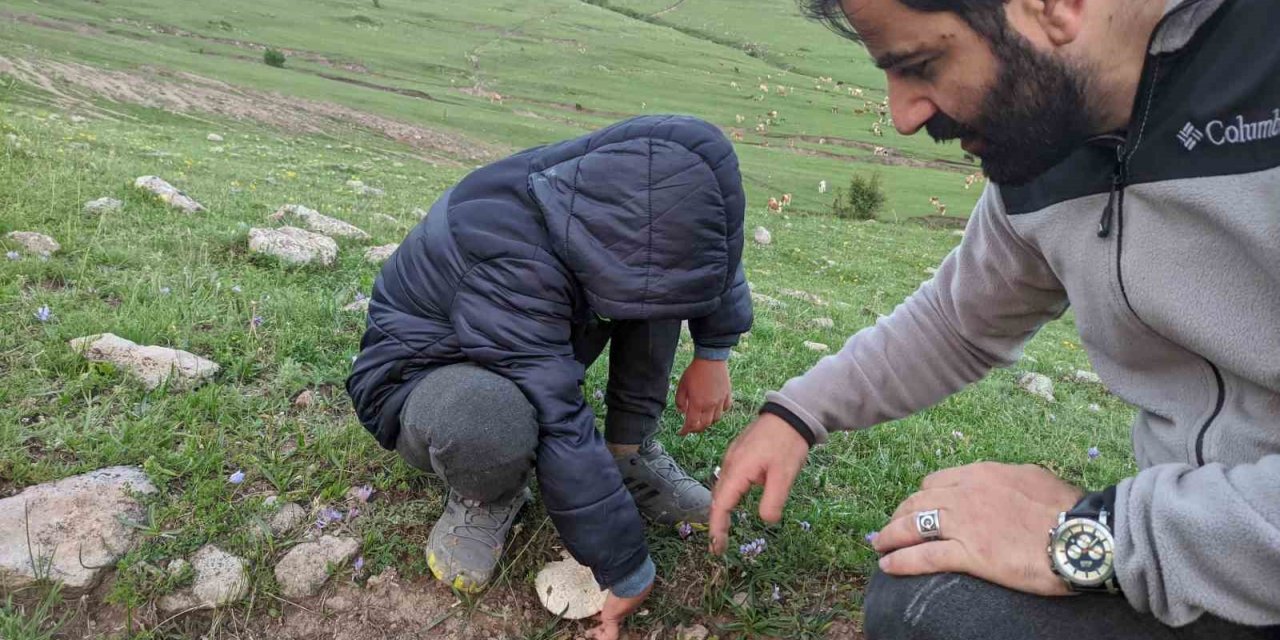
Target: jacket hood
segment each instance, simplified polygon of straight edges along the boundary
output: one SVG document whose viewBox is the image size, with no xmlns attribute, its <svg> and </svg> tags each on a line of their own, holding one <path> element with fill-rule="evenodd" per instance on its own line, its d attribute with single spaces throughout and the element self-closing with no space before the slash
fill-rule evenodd
<svg viewBox="0 0 1280 640">
<path fill-rule="evenodd" d="M 698 119 L 681 116 L 644 116 L 625 121 L 588 135 L 532 151 L 528 188 L 540 208 L 556 255 L 578 279 L 594 312 L 612 319 L 698 318 L 713 312 L 731 283 L 742 258 L 745 202 L 738 162 L 731 143 L 717 127 Z"/>
</svg>

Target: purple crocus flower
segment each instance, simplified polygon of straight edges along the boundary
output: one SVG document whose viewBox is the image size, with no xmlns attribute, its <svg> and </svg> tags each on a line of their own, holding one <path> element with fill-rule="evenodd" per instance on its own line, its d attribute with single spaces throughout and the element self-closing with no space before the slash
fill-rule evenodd
<svg viewBox="0 0 1280 640">
<path fill-rule="evenodd" d="M 958 430 L 954 430 L 951 434 L 953 438 L 958 439 L 963 439 L 964 437 L 964 433 Z"/>
<path fill-rule="evenodd" d="M 800 521 L 799 526 L 803 531 L 808 532 L 811 530 L 811 524 L 807 521 Z"/>
<path fill-rule="evenodd" d="M 320 518 L 329 522 L 336 522 L 343 519 L 343 515 L 341 511 L 331 508 L 326 508 L 321 511 Z"/>
<path fill-rule="evenodd" d="M 869 544 L 872 544 L 878 536 L 878 531 L 871 531 L 864 536 L 864 540 Z"/>
<path fill-rule="evenodd" d="M 264 321 L 263 317 L 258 315 L 254 315 L 251 320 L 251 326 L 254 328 L 260 327 Z"/>
<path fill-rule="evenodd" d="M 765 551 L 767 547 L 767 541 L 763 538 L 759 538 L 740 546 L 740 554 L 749 559 L 753 559 L 757 557 Z"/>
<path fill-rule="evenodd" d="M 360 572 L 363 570 L 365 561 L 362 555 L 356 558 L 354 562 L 353 566 L 356 572 Z"/>
<path fill-rule="evenodd" d="M 38 321 L 44 323 L 50 321 L 52 314 L 50 309 L 47 305 L 43 305 L 38 308 L 34 315 Z"/>
<path fill-rule="evenodd" d="M 598 401 L 602 401 L 605 395 L 603 391 L 597 388 L 593 393 L 593 397 Z"/>
<path fill-rule="evenodd" d="M 6 253 L 7 260 L 14 261 L 21 259 L 21 255 L 16 251 L 11 250 Z"/>
<path fill-rule="evenodd" d="M 356 488 L 354 493 L 357 499 L 362 503 L 368 503 L 374 492 L 374 490 L 370 485 L 367 485 Z"/>
<path fill-rule="evenodd" d="M 346 515 L 346 519 L 349 521 L 359 516 L 360 512 L 361 511 L 357 508 L 352 507 Z"/>
<path fill-rule="evenodd" d="M 228 480 L 231 484 L 240 485 L 245 479 L 245 474 L 242 470 L 238 470 L 231 474 Z"/>
<path fill-rule="evenodd" d="M 359 302 L 363 301 L 367 299 L 366 295 L 361 292 L 356 292 L 354 298 L 354 302 Z"/>
<path fill-rule="evenodd" d="M 1088 458 L 1091 460 L 1097 459 L 1100 455 L 1100 452 L 1097 447 L 1090 447 L 1087 451 Z"/>
<path fill-rule="evenodd" d="M 686 539 L 690 537 L 693 533 L 693 529 L 690 523 L 686 522 L 680 522 L 678 529 L 678 533 L 682 539 Z"/>
<path fill-rule="evenodd" d="M 772 588 L 772 592 L 771 597 L 774 602 L 780 602 L 782 599 L 782 597 L 779 586 L 775 584 Z"/>
</svg>

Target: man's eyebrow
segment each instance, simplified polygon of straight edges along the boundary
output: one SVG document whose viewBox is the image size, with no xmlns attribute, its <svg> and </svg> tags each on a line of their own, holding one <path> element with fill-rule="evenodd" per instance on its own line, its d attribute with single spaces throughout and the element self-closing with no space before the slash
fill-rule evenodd
<svg viewBox="0 0 1280 640">
<path fill-rule="evenodd" d="M 898 52 L 889 52 L 875 58 L 875 66 L 882 70 L 886 70 L 900 66 L 904 63 L 911 60 L 923 56 L 927 51 L 921 49 Z"/>
</svg>

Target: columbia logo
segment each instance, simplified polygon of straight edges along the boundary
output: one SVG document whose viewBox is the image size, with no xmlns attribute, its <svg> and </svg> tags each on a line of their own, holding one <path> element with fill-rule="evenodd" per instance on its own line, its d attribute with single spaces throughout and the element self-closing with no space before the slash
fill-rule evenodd
<svg viewBox="0 0 1280 640">
<path fill-rule="evenodd" d="M 1193 150 L 1202 139 L 1205 135 L 1189 122 L 1177 134 L 1178 139 L 1187 150 Z"/>
</svg>

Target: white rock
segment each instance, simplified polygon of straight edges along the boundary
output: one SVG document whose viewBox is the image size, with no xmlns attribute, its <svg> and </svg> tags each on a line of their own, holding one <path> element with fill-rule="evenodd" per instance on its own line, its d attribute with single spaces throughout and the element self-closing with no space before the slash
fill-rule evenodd
<svg viewBox="0 0 1280 640">
<path fill-rule="evenodd" d="M 287 217 L 290 217 L 305 224 L 310 230 L 329 236 L 364 240 L 371 238 L 368 233 L 344 221 L 324 215 L 303 205 L 295 204 L 285 204 L 269 217 L 273 220 L 280 221 Z"/>
<path fill-rule="evenodd" d="M 819 352 L 825 352 L 829 351 L 829 346 L 825 344 L 816 342 L 804 341 L 804 346 L 808 349 L 812 351 Z"/>
<path fill-rule="evenodd" d="M 135 182 L 135 187 L 148 191 L 172 207 L 188 213 L 193 213 L 204 211 L 205 207 L 174 187 L 166 181 L 156 176 L 141 176 Z"/>
<path fill-rule="evenodd" d="M 590 569 L 579 564 L 570 556 L 562 560 L 548 563 L 535 577 L 535 586 L 538 597 L 543 606 L 552 613 L 571 620 L 585 619 L 598 613 L 602 610 L 608 592 L 600 589 Z"/>
<path fill-rule="evenodd" d="M 301 265 L 317 262 L 323 265 L 330 265 L 335 261 L 338 248 L 333 238 L 294 227 L 287 226 L 276 229 L 252 228 L 249 234 L 249 248 L 251 252 L 275 256 L 283 262 L 293 265 Z"/>
<path fill-rule="evenodd" d="M 299 544 L 289 551 L 279 562 L 274 569 L 275 577 L 281 588 L 281 593 L 286 597 L 297 598 L 313 596 L 320 590 L 329 577 L 329 567 L 336 567 L 346 563 L 357 553 L 360 544 L 354 538 L 325 535 L 316 541 Z"/>
<path fill-rule="evenodd" d="M 178 389 L 187 389 L 195 386 L 216 374 L 220 368 L 218 364 L 189 352 L 165 347 L 140 345 L 110 333 L 105 333 L 70 340 L 71 348 L 91 361 L 110 362 L 128 371 L 143 382 L 147 389 L 155 389 L 168 381 L 171 387 Z"/>
<path fill-rule="evenodd" d="M 926 274 L 932 276 L 938 274 L 938 269 L 935 267 L 927 267 L 924 271 Z"/>
<path fill-rule="evenodd" d="M 399 246 L 398 242 L 384 245 L 367 248 L 364 254 L 366 262 L 377 265 L 386 261 L 396 250 Z"/>
<path fill-rule="evenodd" d="M 1102 385 L 1103 382 L 1099 375 L 1093 372 L 1084 370 L 1076 370 L 1070 378 L 1070 381 L 1081 384 L 1093 384 Z"/>
<path fill-rule="evenodd" d="M 274 535 L 278 536 L 293 530 L 304 522 L 307 518 L 307 511 L 301 506 L 295 503 L 285 503 L 271 519 L 269 523 L 269 527 Z"/>
<path fill-rule="evenodd" d="M 811 304 L 818 306 L 827 306 L 827 303 L 818 296 L 814 294 L 799 290 L 782 289 L 778 292 L 782 295 L 802 300 Z"/>
<path fill-rule="evenodd" d="M 675 640 L 706 640 L 709 636 L 709 630 L 704 626 L 700 624 L 695 624 L 690 626 L 679 626 L 674 630 Z"/>
<path fill-rule="evenodd" d="M 354 312 L 367 313 L 369 306 L 369 299 L 358 300 L 343 307 L 343 311 Z"/>
<path fill-rule="evenodd" d="M 216 133 L 210 133 L 206 136 L 206 140 L 212 142 L 217 142 L 219 143 L 224 141 L 224 137 Z"/>
<path fill-rule="evenodd" d="M 812 321 L 812 325 L 817 328 L 824 329 L 832 329 L 835 325 L 834 321 L 830 318 L 821 317 L 823 318 L 817 318 Z"/>
<path fill-rule="evenodd" d="M 771 233 L 763 226 L 759 226 L 754 231 L 754 239 L 757 244 L 764 245 L 769 245 L 772 241 Z"/>
<path fill-rule="evenodd" d="M 306 389 L 297 395 L 293 401 L 294 407 L 305 408 L 310 407 L 314 402 L 314 394 L 312 390 Z"/>
<path fill-rule="evenodd" d="M 176 558 L 169 562 L 166 569 L 171 576 L 177 576 L 184 572 L 191 564 L 186 559 L 180 558 Z"/>
<path fill-rule="evenodd" d="M 420 220 L 425 219 L 429 214 L 429 210 L 420 208 L 415 208 L 412 213 Z"/>
<path fill-rule="evenodd" d="M 399 225 L 399 221 L 395 218 L 389 215 L 381 213 L 376 213 L 371 215 L 375 219 L 388 224 Z"/>
<path fill-rule="evenodd" d="M 751 297 L 754 303 L 762 305 L 771 308 L 783 308 L 787 305 L 781 301 L 761 293 L 752 292 Z"/>
<path fill-rule="evenodd" d="M 60 250 L 60 244 L 50 236 L 34 232 L 22 231 L 14 231 L 7 234 L 7 238 L 20 244 L 28 253 L 40 256 L 48 256 Z"/>
<path fill-rule="evenodd" d="M 346 185 L 359 195 L 381 197 L 386 193 L 381 189 L 368 186 L 359 180 L 348 180 Z"/>
<path fill-rule="evenodd" d="M 143 471 L 136 467 L 111 467 L 50 483 L 29 487 L 17 495 L 0 500 L 0 587 L 17 590 L 31 585 L 39 576 L 61 581 L 72 594 L 90 589 L 98 583 L 104 571 L 110 569 L 137 541 L 141 531 L 124 523 L 144 517 L 142 505 L 131 494 L 151 494 L 156 490 Z"/>
<path fill-rule="evenodd" d="M 108 197 L 104 197 L 85 203 L 83 210 L 86 214 L 93 214 L 98 215 L 117 212 L 122 209 L 123 203 L 117 199 Z"/>
<path fill-rule="evenodd" d="M 235 603 L 247 595 L 249 588 L 249 578 L 244 560 L 209 544 L 201 548 L 193 555 L 191 562 L 195 575 L 191 587 L 159 598 L 158 606 L 165 614 L 194 609 L 213 609 Z"/>
<path fill-rule="evenodd" d="M 1050 402 L 1054 402 L 1055 398 L 1053 394 L 1053 383 L 1051 379 L 1042 374 L 1029 372 L 1025 374 L 1019 379 L 1018 384 L 1020 388 L 1029 393 Z"/>
<path fill-rule="evenodd" d="M 965 232 L 966 231 L 957 229 L 952 232 L 953 236 L 962 238 L 965 236 Z"/>
</svg>

